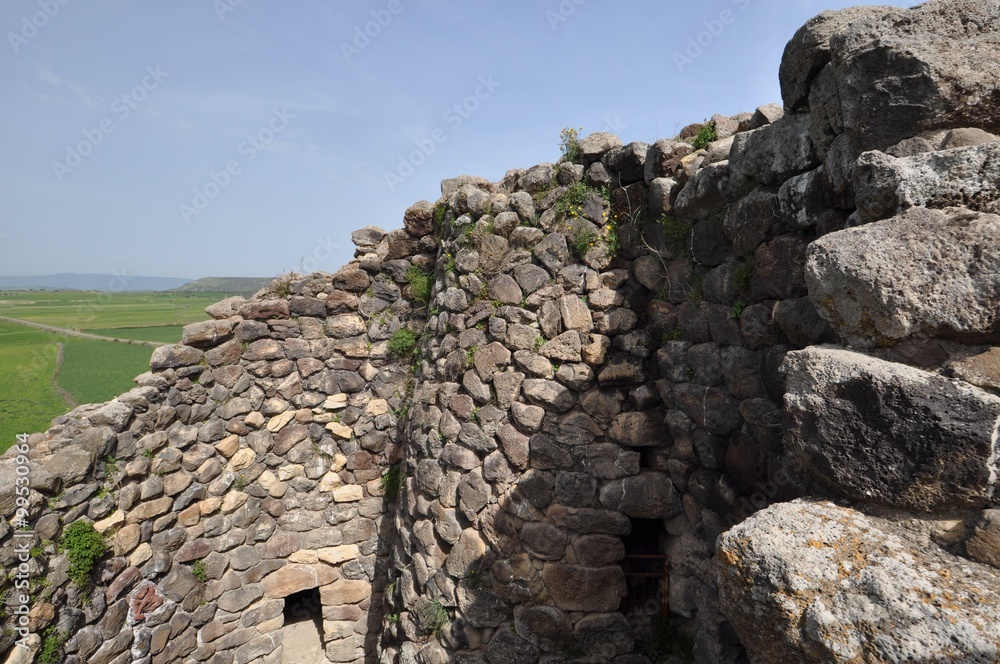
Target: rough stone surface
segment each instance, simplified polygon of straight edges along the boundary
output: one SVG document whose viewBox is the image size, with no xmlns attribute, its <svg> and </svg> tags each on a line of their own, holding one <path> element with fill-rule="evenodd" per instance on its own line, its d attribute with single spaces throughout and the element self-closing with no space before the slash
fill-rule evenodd
<svg viewBox="0 0 1000 664">
<path fill-rule="evenodd" d="M 883 7 L 845 25 L 830 37 L 831 54 L 844 124 L 860 143 L 872 149 L 882 149 L 926 130 L 952 126 L 975 127 L 995 132 L 1000 128 L 997 111 L 1000 95 L 994 84 L 1000 68 L 997 45 L 1000 40 L 1000 8 L 977 0 L 933 0 L 912 8 L 891 10 Z"/>
<path fill-rule="evenodd" d="M 819 160 L 809 133 L 810 117 L 802 115 L 786 115 L 776 122 L 756 130 L 736 135 L 729 161 L 730 175 L 734 182 L 755 181 L 768 185 L 780 184 L 789 178 L 818 166 Z"/>
<path fill-rule="evenodd" d="M 919 333 L 975 341 L 1000 341 L 1000 282 L 994 276 L 1000 272 L 1000 216 L 951 209 L 942 211 L 913 208 L 892 219 L 824 236 L 809 246 L 806 279 L 810 296 L 820 313 L 841 337 L 858 346 L 889 345 Z"/>
<path fill-rule="evenodd" d="M 996 570 L 970 563 L 913 539 L 857 512 L 828 503 L 793 502 L 768 507 L 721 536 L 718 547 L 720 599 L 724 610 L 755 662 L 881 662 L 938 661 L 993 662 L 1000 656 L 1000 622 L 998 618 L 1000 575 Z"/>
<path fill-rule="evenodd" d="M 790 451 L 798 457 L 814 480 L 858 502 L 878 502 L 919 511 L 953 507 L 983 507 L 992 499 L 997 475 L 1000 398 L 966 384 L 910 367 L 835 348 L 814 348 L 787 354 L 783 367 L 788 379 L 785 403 L 790 422 L 784 437 Z"/>
<path fill-rule="evenodd" d="M 997 212 L 1000 193 L 1000 142 L 976 146 L 929 152 L 899 159 L 880 152 L 867 152 L 861 155 L 855 167 L 854 180 L 860 222 L 865 223 L 891 217 L 908 208 L 919 207 L 938 208 L 956 206 L 987 212 Z"/>
</svg>

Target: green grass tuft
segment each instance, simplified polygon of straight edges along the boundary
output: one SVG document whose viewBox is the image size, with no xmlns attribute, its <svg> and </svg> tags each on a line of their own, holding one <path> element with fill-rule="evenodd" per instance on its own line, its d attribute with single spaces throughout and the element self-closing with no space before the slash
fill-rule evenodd
<svg viewBox="0 0 1000 664">
<path fill-rule="evenodd" d="M 390 353 L 399 358 L 403 358 L 412 354 L 416 347 L 416 338 L 413 332 L 408 328 L 402 327 L 393 334 L 389 339 L 388 346 Z"/>
<path fill-rule="evenodd" d="M 97 562 L 106 554 L 108 549 L 102 534 L 97 532 L 91 523 L 84 521 L 77 521 L 68 525 L 64 530 L 59 543 L 60 551 L 65 552 L 70 562 L 68 573 L 71 580 L 80 588 L 85 588 L 89 586 L 91 573 Z"/>
<path fill-rule="evenodd" d="M 412 298 L 416 301 L 424 305 L 429 303 L 434 283 L 434 274 L 415 266 L 411 266 L 406 274 L 406 280 L 410 287 L 410 293 Z"/>
<path fill-rule="evenodd" d="M 710 122 L 704 125 L 692 143 L 693 146 L 696 150 L 703 149 L 713 142 L 717 139 L 717 131 L 714 123 Z"/>
<path fill-rule="evenodd" d="M 69 637 L 66 633 L 57 631 L 55 626 L 51 626 L 43 632 L 41 647 L 36 655 L 35 664 L 57 664 L 62 661 L 60 653 L 62 647 Z"/>
<path fill-rule="evenodd" d="M 417 621 L 421 628 L 426 631 L 436 635 L 450 622 L 451 618 L 449 611 L 439 600 L 427 600 L 417 606 L 416 612 L 417 616 Z"/>
</svg>

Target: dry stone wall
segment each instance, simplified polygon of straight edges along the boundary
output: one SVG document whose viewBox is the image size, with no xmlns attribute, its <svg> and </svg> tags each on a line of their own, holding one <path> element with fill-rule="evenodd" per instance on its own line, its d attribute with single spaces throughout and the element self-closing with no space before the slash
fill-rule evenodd
<svg viewBox="0 0 1000 664">
<path fill-rule="evenodd" d="M 139 386 L 108 404 L 82 407 L 57 420 L 48 432 L 29 437 L 30 521 L 34 527 L 28 568 L 32 579 L 31 634 L 64 634 L 60 662 L 281 662 L 283 610 L 289 595 L 318 590 L 326 654 L 332 662 L 354 661 L 375 650 L 382 620 L 381 597 L 387 556 L 385 474 L 403 452 L 397 424 L 413 389 L 409 368 L 394 361 L 387 342 L 402 322 L 419 327 L 421 319 L 408 297 L 407 271 L 423 265 L 420 242 L 404 242 L 383 260 L 373 254 L 330 277 L 286 277 L 249 302 L 235 297 L 208 308 L 214 320 L 185 327 L 182 343 L 155 350 L 150 372 L 135 379 Z M 56 546 L 63 525 L 86 519 L 106 537 L 111 551 L 93 572 L 93 588 L 68 582 L 68 553 Z M 5 507 L 3 558 L 9 569 L 16 569 L 19 553 L 9 523 L 14 507 L 13 499 Z M 387 234 L 368 228 L 354 235 L 361 247 L 375 247 Z M 10 454 L 2 461 L 4 486 L 13 488 L 16 458 Z M 5 634 L 6 646 L 18 635 Z"/>
<path fill-rule="evenodd" d="M 991 86 L 1000 16 L 990 3 L 934 1 L 910 10 L 862 8 L 820 15 L 792 37 L 780 73 L 785 103 L 686 127 L 676 138 L 627 145 L 605 132 L 581 138 L 572 158 L 509 171 L 499 183 L 469 176 L 443 181 L 439 200 L 412 205 L 397 231 L 368 227 L 354 232 L 355 260 L 334 274 L 288 275 L 251 299 L 231 298 L 206 310 L 213 320 L 186 327 L 181 344 L 158 349 L 136 388 L 107 404 L 81 407 L 30 438 L 26 462 L 15 450 L 0 458 L 0 561 L 13 571 L 30 537 L 31 646 L 50 647 L 67 662 L 199 662 L 252 664 L 297 661 L 290 608 L 313 596 L 327 661 L 404 663 L 725 662 L 930 661 L 950 647 L 969 661 L 996 661 L 995 583 L 1000 537 L 997 507 L 1000 252 L 996 206 L 996 94 Z M 56 545 L 69 523 L 92 522 L 112 547 L 83 587 L 70 579 L 70 552 Z M 27 465 L 31 490 L 17 505 L 17 465 Z M 26 508 L 31 534 L 15 538 L 16 508 Z M 896 577 L 907 566 L 927 602 Z M 30 652 L 18 644 L 7 661 L 29 661 Z M 844 500 L 859 511 L 802 497 Z M 9 603 L 18 577 L 11 573 L 4 585 Z M 937 46 L 957 42 L 950 60 Z M 907 545 L 920 555 L 887 555 Z"/>
</svg>

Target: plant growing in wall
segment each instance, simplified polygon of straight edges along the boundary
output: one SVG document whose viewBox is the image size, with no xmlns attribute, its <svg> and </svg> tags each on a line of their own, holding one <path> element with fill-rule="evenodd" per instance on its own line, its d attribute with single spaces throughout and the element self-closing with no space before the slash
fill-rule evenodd
<svg viewBox="0 0 1000 664">
<path fill-rule="evenodd" d="M 754 262 L 752 257 L 747 257 L 736 265 L 733 278 L 734 287 L 740 292 L 745 292 L 749 290 L 752 276 L 754 271 Z"/>
<path fill-rule="evenodd" d="M 738 300 L 733 306 L 731 311 L 732 319 L 739 320 L 743 312 L 747 308 L 748 304 L 742 300 Z"/>
<path fill-rule="evenodd" d="M 436 635 L 450 622 L 451 618 L 449 611 L 439 600 L 427 600 L 425 599 L 418 604 L 415 612 L 419 626 L 425 631 L 429 632 Z"/>
<path fill-rule="evenodd" d="M 207 570 L 203 560 L 196 560 L 192 565 L 191 570 L 193 575 L 199 582 L 204 583 L 207 581 Z"/>
<path fill-rule="evenodd" d="M 61 652 L 62 645 L 68 640 L 68 634 L 57 631 L 55 626 L 51 626 L 43 632 L 41 646 L 38 651 L 35 660 L 36 664 L 57 664 L 62 661 Z"/>
<path fill-rule="evenodd" d="M 676 247 L 683 256 L 687 251 L 687 246 L 692 230 L 692 226 L 689 222 L 677 220 L 674 216 L 664 212 L 660 220 L 663 230 L 663 235 L 665 242 Z"/>
<path fill-rule="evenodd" d="M 388 347 L 391 354 L 398 358 L 405 358 L 412 354 L 416 347 L 416 338 L 413 332 L 409 328 L 402 327 L 391 336 L 388 343 Z"/>
<path fill-rule="evenodd" d="M 576 164 L 582 164 L 582 154 L 579 142 L 579 135 L 578 131 L 582 131 L 582 127 L 578 129 L 573 128 L 563 128 L 560 132 L 560 149 L 562 156 L 562 160 Z"/>
<path fill-rule="evenodd" d="M 380 483 L 385 499 L 391 501 L 395 500 L 398 495 L 405 477 L 405 474 L 399 465 L 394 465 L 387 470 L 381 477 Z"/>
<path fill-rule="evenodd" d="M 417 266 L 411 266 L 406 273 L 406 280 L 410 287 L 410 294 L 413 299 L 423 305 L 427 305 L 430 300 L 434 281 L 434 277 L 432 273 Z"/>
<path fill-rule="evenodd" d="M 103 535 L 95 530 L 92 524 L 84 521 L 76 521 L 65 528 L 61 538 L 59 547 L 60 551 L 66 553 L 70 563 L 68 575 L 78 588 L 86 588 L 90 582 L 90 576 L 94 566 L 107 553 L 107 547 Z"/>
<path fill-rule="evenodd" d="M 717 130 L 714 122 L 707 122 L 702 128 L 697 135 L 692 143 L 693 146 L 696 150 L 703 149 L 713 142 L 717 139 Z"/>
</svg>

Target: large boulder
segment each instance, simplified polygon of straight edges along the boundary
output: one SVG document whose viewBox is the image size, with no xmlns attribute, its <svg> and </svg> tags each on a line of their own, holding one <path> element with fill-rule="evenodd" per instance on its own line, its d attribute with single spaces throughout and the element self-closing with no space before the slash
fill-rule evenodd
<svg viewBox="0 0 1000 664">
<path fill-rule="evenodd" d="M 796 501 L 770 506 L 722 535 L 718 541 L 720 603 L 753 661 L 761 664 L 877 662 L 883 663 L 947 661 L 985 664 L 1000 659 L 1000 571 L 955 557 L 888 524 L 834 504 Z"/>
<path fill-rule="evenodd" d="M 855 167 L 854 180 L 858 211 L 862 222 L 869 222 L 889 217 L 905 209 L 918 206 L 934 208 L 949 206 L 959 206 L 986 212 L 997 212 L 1000 195 L 1000 142 L 919 154 L 899 159 L 881 152 L 873 151 L 862 154 Z"/>
<path fill-rule="evenodd" d="M 830 38 L 853 21 L 897 10 L 889 6 L 877 7 L 854 7 L 838 11 L 825 11 L 811 19 L 796 32 L 785 48 L 779 70 L 779 80 L 783 102 L 786 109 L 793 111 L 798 109 L 807 103 L 812 82 L 829 62 L 831 57 Z"/>
<path fill-rule="evenodd" d="M 954 126 L 977 127 L 993 131 L 1000 128 L 1000 90 L 995 83 L 1000 73 L 1000 5 L 982 0 L 933 0 L 909 9 L 886 7 L 855 9 L 821 14 L 801 29 L 787 46 L 779 74 L 786 108 L 802 107 L 809 87 L 829 59 L 844 128 L 869 149 L 882 149 L 926 130 Z"/>
<path fill-rule="evenodd" d="M 810 295 L 820 314 L 848 344 L 861 346 L 890 345 L 919 334 L 947 337 L 977 343 L 1000 342 L 1000 250 L 1000 216 L 957 209 L 935 210 L 913 207 L 895 218 L 826 235 L 809 245 L 805 277 Z"/>
<path fill-rule="evenodd" d="M 815 481 L 859 502 L 871 501 L 916 510 L 932 510 L 950 507 L 984 507 L 992 500 L 997 474 L 997 437 L 1000 424 L 1000 398 L 960 381 L 833 347 L 819 347 L 788 353 L 782 367 L 787 376 L 785 443 Z"/>
</svg>

